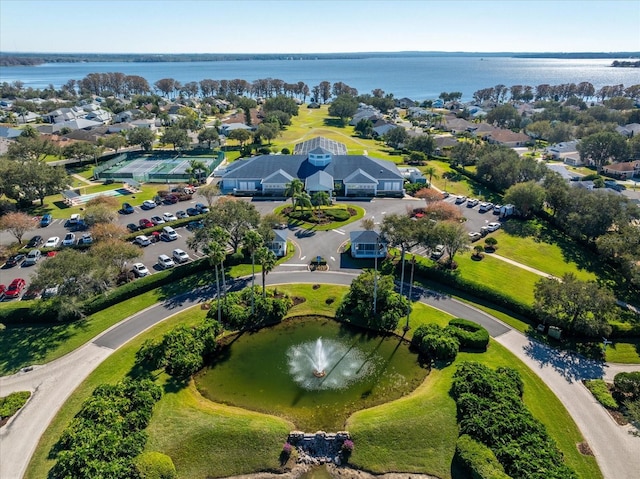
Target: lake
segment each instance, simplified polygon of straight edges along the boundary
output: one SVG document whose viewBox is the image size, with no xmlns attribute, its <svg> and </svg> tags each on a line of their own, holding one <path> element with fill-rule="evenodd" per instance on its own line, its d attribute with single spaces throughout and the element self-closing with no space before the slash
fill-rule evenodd
<svg viewBox="0 0 640 479">
<path fill-rule="evenodd" d="M 251 82 L 258 79 L 277 78 L 289 83 L 304 82 L 311 88 L 323 81 L 336 82 L 341 81 L 363 93 L 369 93 L 377 87 L 398 98 L 407 97 L 415 100 L 436 99 L 442 91 L 460 91 L 465 102 L 471 100 L 475 91 L 501 84 L 506 86 L 575 83 L 584 81 L 592 83 L 597 91 L 601 86 L 622 84 L 626 87 L 640 83 L 640 70 L 636 68 L 614 68 L 610 66 L 614 59 L 540 59 L 491 56 L 486 57 L 453 55 L 449 56 L 404 55 L 350 59 L 287 60 L 248 60 L 171 63 L 102 62 L 84 63 L 56 63 L 30 67 L 0 67 L 0 82 L 22 81 L 26 87 L 44 88 L 51 84 L 57 89 L 70 79 L 80 80 L 90 73 L 119 72 L 129 75 L 138 75 L 147 79 L 150 85 L 162 78 L 173 78 L 183 83 L 205 79 L 243 79 Z"/>
</svg>

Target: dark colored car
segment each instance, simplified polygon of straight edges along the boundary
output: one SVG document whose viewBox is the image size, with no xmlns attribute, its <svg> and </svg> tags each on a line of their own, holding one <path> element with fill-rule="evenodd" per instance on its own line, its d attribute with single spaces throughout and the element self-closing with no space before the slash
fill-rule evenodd
<svg viewBox="0 0 640 479">
<path fill-rule="evenodd" d="M 196 202 L 195 207 L 201 214 L 207 213 L 210 211 L 209 207 L 202 203 L 197 203 Z"/>
<path fill-rule="evenodd" d="M 26 255 L 22 253 L 18 253 L 13 255 L 8 258 L 5 264 L 5 267 L 12 267 L 17 266 L 17 265 L 22 263 L 25 259 Z"/>
<path fill-rule="evenodd" d="M 27 290 L 22 296 L 22 300 L 29 300 L 36 299 L 40 297 L 41 297 L 42 291 L 41 289 L 36 288 L 32 286 L 30 286 Z"/>
<path fill-rule="evenodd" d="M 126 227 L 130 232 L 135 232 L 139 230 L 139 226 L 133 223 L 128 223 Z"/>
<path fill-rule="evenodd" d="M 129 203 L 126 202 L 122 204 L 121 212 L 124 214 L 130 214 L 134 213 L 134 209 L 132 205 Z"/>
<path fill-rule="evenodd" d="M 43 215 L 40 222 L 40 226 L 42 227 L 46 227 L 50 225 L 53 219 L 51 214 L 46 214 L 44 215 Z"/>
<path fill-rule="evenodd" d="M 191 208 L 187 208 L 186 212 L 188 216 L 196 216 L 201 214 L 200 211 L 195 208 L 189 207 Z"/>
<path fill-rule="evenodd" d="M 189 222 L 186 227 L 189 231 L 194 231 L 198 229 L 204 228 L 204 224 L 202 220 L 195 220 Z"/>
<path fill-rule="evenodd" d="M 16 278 L 11 282 L 7 288 L 4 293 L 5 298 L 13 299 L 18 297 L 26 285 L 26 281 L 21 278 Z"/>
<path fill-rule="evenodd" d="M 175 216 L 179 219 L 187 218 L 188 216 L 188 215 L 185 211 L 181 210 L 180 210 L 175 213 Z"/>
<path fill-rule="evenodd" d="M 79 220 L 72 226 L 71 231 L 78 232 L 80 232 L 88 230 L 89 226 L 88 225 L 83 219 Z"/>
<path fill-rule="evenodd" d="M 139 224 L 142 229 L 150 228 L 154 226 L 153 222 L 152 222 L 148 219 L 144 218 L 140 220 L 139 219 Z"/>
<path fill-rule="evenodd" d="M 35 248 L 41 245 L 43 242 L 42 236 L 38 235 L 37 235 L 32 238 L 31 238 L 26 247 L 29 248 Z"/>
<path fill-rule="evenodd" d="M 174 204 L 178 202 L 179 200 L 178 196 L 171 194 L 164 197 L 163 202 L 166 204 Z"/>
</svg>

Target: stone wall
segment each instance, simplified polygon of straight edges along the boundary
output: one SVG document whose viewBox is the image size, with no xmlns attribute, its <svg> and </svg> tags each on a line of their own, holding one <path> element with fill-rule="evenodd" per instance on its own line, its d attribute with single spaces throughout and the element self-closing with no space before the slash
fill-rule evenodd
<svg viewBox="0 0 640 479">
<path fill-rule="evenodd" d="M 291 431 L 288 437 L 288 442 L 298 450 L 298 462 L 306 464 L 321 464 L 332 463 L 337 465 L 341 464 L 341 449 L 345 440 L 350 439 L 350 434 L 345 431 L 341 431 L 334 433 L 327 433 L 323 431 L 319 431 L 315 433 L 307 433 L 299 431 Z"/>
</svg>

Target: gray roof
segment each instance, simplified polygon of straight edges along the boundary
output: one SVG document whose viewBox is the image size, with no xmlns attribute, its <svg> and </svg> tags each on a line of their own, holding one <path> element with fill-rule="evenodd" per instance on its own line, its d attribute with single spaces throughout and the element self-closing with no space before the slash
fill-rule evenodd
<svg viewBox="0 0 640 479">
<path fill-rule="evenodd" d="M 402 180 L 403 177 L 393 162 L 360 155 L 335 155 L 329 164 L 321 167 L 315 166 L 309 162 L 306 155 L 261 155 L 245 160 L 238 160 L 230 164 L 226 169 L 223 178 L 252 180 L 266 178 L 281 169 L 293 177 L 304 180 L 319 171 L 323 171 L 332 176 L 334 180 L 341 181 L 358 170 L 377 180 Z"/>
<path fill-rule="evenodd" d="M 308 191 L 327 190 L 331 191 L 334 187 L 334 181 L 331 175 L 324 171 L 320 170 L 307 177 L 305 183 L 305 189 Z"/>
<path fill-rule="evenodd" d="M 5 138 L 15 138 L 20 136 L 22 132 L 22 130 L 8 127 L 0 126 L 0 137 Z"/>
<path fill-rule="evenodd" d="M 362 230 L 360 231 L 354 231 L 350 233 L 350 240 L 352 244 L 356 243 L 360 243 L 373 244 L 378 242 L 380 244 L 384 244 L 377 232 L 370 230 Z"/>
<path fill-rule="evenodd" d="M 317 148 L 321 148 L 334 155 L 347 155 L 347 149 L 345 144 L 323 137 L 315 137 L 311 139 L 294 145 L 294 155 L 306 155 Z"/>
<path fill-rule="evenodd" d="M 293 176 L 290 175 L 283 170 L 279 169 L 270 175 L 266 177 L 261 181 L 264 183 L 288 183 L 293 180 Z"/>
<path fill-rule="evenodd" d="M 274 229 L 273 231 L 275 235 L 274 241 L 282 242 L 286 243 L 288 238 L 288 232 L 289 231 L 285 230 Z"/>
</svg>

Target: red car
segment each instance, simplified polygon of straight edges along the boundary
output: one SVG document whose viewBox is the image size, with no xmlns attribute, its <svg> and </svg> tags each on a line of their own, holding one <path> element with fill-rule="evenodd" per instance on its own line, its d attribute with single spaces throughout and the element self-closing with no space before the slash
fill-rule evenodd
<svg viewBox="0 0 640 479">
<path fill-rule="evenodd" d="M 1 300 L 6 289 L 6 286 L 4 284 L 0 284 L 0 298 Z"/>
<path fill-rule="evenodd" d="M 4 293 L 4 297 L 12 299 L 18 297 L 26 285 L 26 281 L 21 278 L 15 278 L 10 284 Z"/>
<path fill-rule="evenodd" d="M 139 219 L 139 224 L 142 229 L 150 228 L 156 226 L 148 219 L 144 218 L 140 220 Z"/>
</svg>

